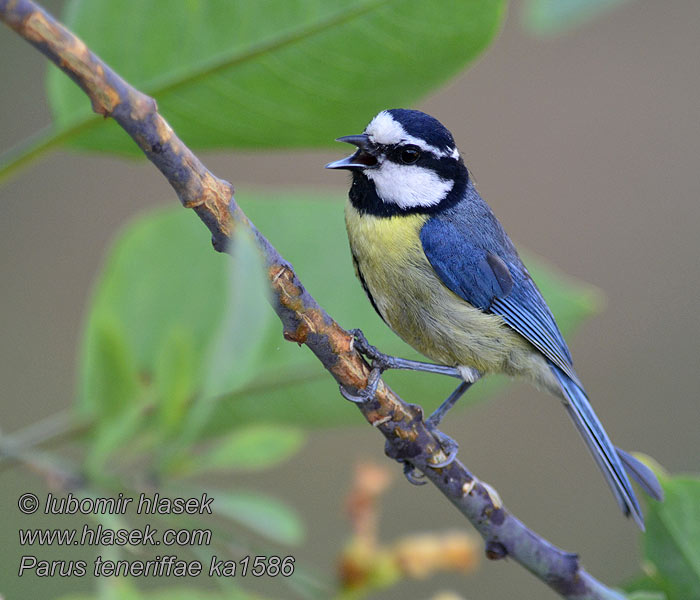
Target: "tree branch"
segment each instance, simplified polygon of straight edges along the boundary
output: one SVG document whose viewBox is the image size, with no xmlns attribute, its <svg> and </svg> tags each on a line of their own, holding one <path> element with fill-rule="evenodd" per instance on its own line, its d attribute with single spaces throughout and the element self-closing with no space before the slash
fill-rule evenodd
<svg viewBox="0 0 700 600">
<path fill-rule="evenodd" d="M 131 86 L 87 48 L 84 43 L 30 0 L 0 0 L 0 19 L 43 53 L 79 85 L 91 100 L 93 111 L 114 119 L 133 139 L 174 188 L 183 206 L 193 209 L 210 230 L 215 249 L 223 252 L 236 228 L 245 227 L 253 231 L 266 260 L 268 277 L 273 291 L 273 306 L 282 322 L 284 339 L 307 345 L 341 386 L 356 391 L 367 386 L 370 368 L 353 347 L 353 336 L 339 326 L 317 303 L 302 285 L 291 266 L 247 218 L 234 200 L 233 185 L 211 173 L 177 136 L 159 113 L 154 100 Z M 388 453 L 394 458 L 407 460 L 424 474 L 471 522 L 485 540 L 487 556 L 492 559 L 511 557 L 566 599 L 621 600 L 623 596 L 598 582 L 581 567 L 576 555 L 562 551 L 530 530 L 504 508 L 493 490 L 478 480 L 457 460 L 441 470 L 429 466 L 445 459 L 437 439 L 424 425 L 422 408 L 403 401 L 381 380 L 374 400 L 358 406 L 366 419 L 382 433 L 388 442 Z"/>
</svg>

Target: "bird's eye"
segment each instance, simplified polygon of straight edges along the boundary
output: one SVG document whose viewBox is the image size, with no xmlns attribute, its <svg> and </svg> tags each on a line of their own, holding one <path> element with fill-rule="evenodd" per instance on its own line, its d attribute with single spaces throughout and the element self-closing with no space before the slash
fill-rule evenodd
<svg viewBox="0 0 700 600">
<path fill-rule="evenodd" d="M 401 150 L 400 157 L 401 161 L 405 164 L 413 164 L 419 160 L 420 156 L 420 150 L 415 146 L 407 146 Z"/>
</svg>

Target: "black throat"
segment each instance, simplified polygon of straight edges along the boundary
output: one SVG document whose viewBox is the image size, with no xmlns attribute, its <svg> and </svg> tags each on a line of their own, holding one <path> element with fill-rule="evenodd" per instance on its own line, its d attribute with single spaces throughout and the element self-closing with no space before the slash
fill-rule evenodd
<svg viewBox="0 0 700 600">
<path fill-rule="evenodd" d="M 400 215 L 413 214 L 427 214 L 434 215 L 450 208 L 459 202 L 464 196 L 469 178 L 468 170 L 460 159 L 450 174 L 449 178 L 454 180 L 454 185 L 446 197 L 437 204 L 432 206 L 420 206 L 405 208 L 400 207 L 394 203 L 384 201 L 378 196 L 374 182 L 365 176 L 359 169 L 352 172 L 353 179 L 349 194 L 349 198 L 352 205 L 358 212 L 382 218 L 387 218 Z"/>
</svg>

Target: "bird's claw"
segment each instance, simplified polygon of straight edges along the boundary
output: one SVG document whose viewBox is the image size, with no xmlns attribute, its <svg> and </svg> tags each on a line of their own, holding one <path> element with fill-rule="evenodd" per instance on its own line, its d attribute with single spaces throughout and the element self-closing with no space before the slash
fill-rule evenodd
<svg viewBox="0 0 700 600">
<path fill-rule="evenodd" d="M 379 351 L 377 347 L 370 344 L 364 334 L 360 329 L 354 329 L 349 332 L 353 334 L 355 342 L 354 342 L 356 350 L 367 358 L 371 360 L 373 369 L 379 369 L 383 372 L 391 367 L 391 357 L 388 355 Z"/>
<path fill-rule="evenodd" d="M 339 389 L 341 394 L 345 399 L 357 404 L 364 404 L 367 402 L 375 399 L 378 386 L 381 376 L 382 370 L 378 368 L 373 368 L 369 375 L 367 385 L 364 389 L 358 390 L 357 394 L 352 393 L 345 387 L 341 385 Z"/>
<path fill-rule="evenodd" d="M 349 331 L 353 335 L 354 341 L 354 347 L 362 354 L 371 358 L 375 355 L 379 353 L 376 347 L 371 345 L 364 334 L 361 329 L 353 329 Z"/>
<path fill-rule="evenodd" d="M 417 469 L 410 463 L 401 459 L 399 462 L 403 462 L 403 471 L 404 475 L 410 484 L 418 486 L 423 485 L 427 483 L 424 479 L 425 475 L 419 472 L 417 474 Z"/>
<path fill-rule="evenodd" d="M 340 387 L 341 394 L 350 401 L 361 404 L 374 399 L 381 374 L 388 369 L 397 368 L 397 359 L 381 352 L 374 346 L 369 343 L 363 332 L 359 329 L 350 330 L 354 338 L 355 349 L 371 361 L 372 369 L 366 388 L 355 395 L 348 392 L 346 388 Z M 425 423 L 428 428 L 438 441 L 443 452 L 448 457 L 444 460 L 427 464 L 432 468 L 439 469 L 449 466 L 456 458 L 459 446 L 453 439 L 437 430 L 437 426 L 444 413 L 438 409 Z M 412 464 L 404 460 L 399 459 L 404 465 L 404 474 L 410 483 L 421 486 L 426 481 L 420 481 L 415 474 L 416 470 Z M 480 375 L 475 369 L 469 369 L 469 373 L 464 373 L 470 377 L 464 379 L 468 382 L 479 379 Z"/>
<path fill-rule="evenodd" d="M 431 432 L 438 440 L 442 450 L 448 457 L 444 460 L 439 462 L 427 463 L 427 466 L 433 469 L 440 469 L 449 466 L 456 458 L 458 451 L 458 444 L 448 436 L 439 431 L 435 430 Z M 414 485 L 423 485 L 427 482 L 424 479 L 425 475 L 419 472 L 413 464 L 407 460 L 402 458 L 395 459 L 403 465 L 403 471 L 404 475 L 409 482 Z M 389 442 L 387 442 L 387 448 L 389 448 Z M 387 454 L 392 455 L 388 451 Z"/>
<path fill-rule="evenodd" d="M 347 400 L 356 404 L 362 404 L 366 402 L 366 398 L 363 390 L 358 394 L 353 394 L 345 387 L 341 385 L 339 388 L 340 394 Z"/>
<path fill-rule="evenodd" d="M 459 447 L 458 443 L 445 434 L 431 427 L 426 423 L 434 436 L 438 439 L 441 449 L 448 457 L 442 461 L 428 463 L 428 466 L 434 469 L 440 469 L 449 466 L 456 458 L 458 453 Z"/>
</svg>

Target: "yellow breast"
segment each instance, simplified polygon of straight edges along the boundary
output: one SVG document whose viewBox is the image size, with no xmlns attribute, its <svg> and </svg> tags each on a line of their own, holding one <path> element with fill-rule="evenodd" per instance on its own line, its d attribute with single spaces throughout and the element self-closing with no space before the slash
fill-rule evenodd
<svg viewBox="0 0 700 600">
<path fill-rule="evenodd" d="M 507 364 L 514 348 L 523 346 L 521 339 L 505 326 L 500 317 L 484 313 L 450 291 L 439 279 L 424 253 L 419 235 L 427 216 L 416 214 L 382 218 L 359 213 L 348 201 L 345 212 L 347 231 L 358 274 L 384 320 L 403 339 L 421 353 L 442 364 L 472 366 L 483 372 L 508 371 Z"/>
<path fill-rule="evenodd" d="M 420 230 L 427 219 L 426 215 L 419 214 L 381 218 L 359 213 L 348 201 L 345 212 L 347 229 L 354 258 L 358 263 L 370 268 L 363 275 L 372 279 L 391 279 L 400 276 L 400 272 L 405 270 L 407 262 L 427 262 L 419 237 Z"/>
</svg>

